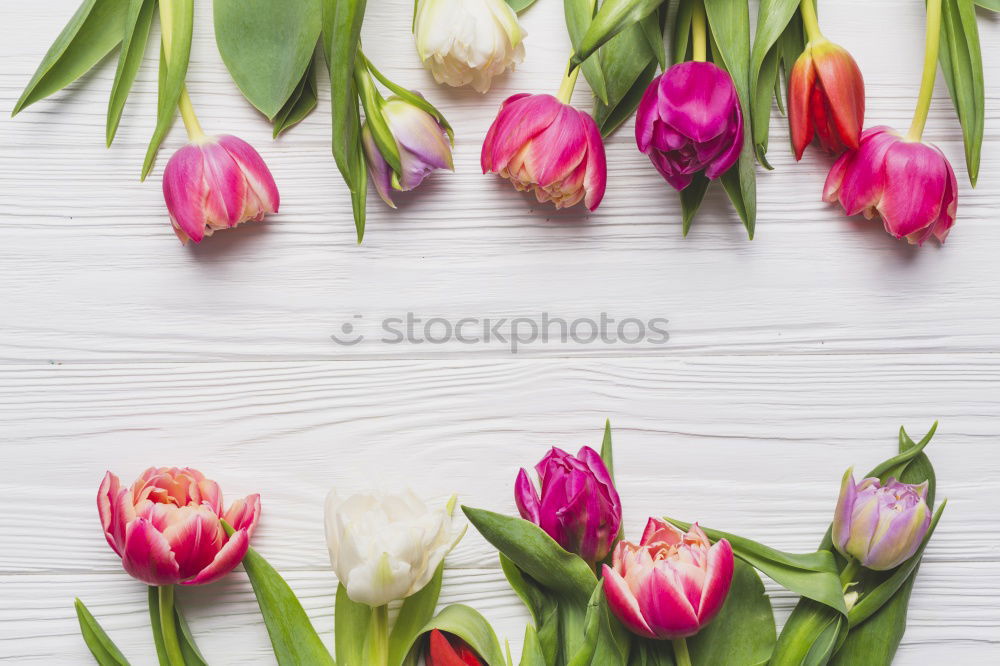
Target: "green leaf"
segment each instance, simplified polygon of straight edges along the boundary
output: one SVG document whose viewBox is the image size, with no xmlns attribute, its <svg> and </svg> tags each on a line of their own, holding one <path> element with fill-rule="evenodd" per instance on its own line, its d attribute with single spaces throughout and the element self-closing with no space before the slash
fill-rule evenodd
<svg viewBox="0 0 1000 666">
<path fill-rule="evenodd" d="M 166 651 L 162 631 L 159 598 L 159 589 L 155 586 L 148 586 L 148 606 L 155 648 L 158 656 L 158 661 L 161 666 L 171 666 Z M 187 666 L 208 666 L 195 642 L 189 627 L 179 609 L 175 604 L 174 609 L 175 624 L 178 628 L 178 641 Z"/>
<path fill-rule="evenodd" d="M 360 32 L 365 12 L 366 0 L 323 0 L 323 40 L 331 81 L 332 147 L 337 165 L 351 194 L 353 212 L 359 244 L 364 237 L 368 175 L 361 139 L 361 127 L 358 94 L 354 79 L 355 60 L 360 51 Z"/>
<path fill-rule="evenodd" d="M 463 505 L 462 510 L 475 528 L 495 547 L 518 567 L 541 585 L 560 594 L 568 601 L 586 607 L 597 581 L 592 570 L 580 557 L 565 550 L 539 527 L 525 520 Z"/>
<path fill-rule="evenodd" d="M 420 636 L 435 629 L 441 631 L 453 634 L 465 641 L 485 662 L 489 666 L 503 666 L 507 663 L 502 650 L 493 628 L 479 612 L 468 606 L 460 604 L 453 604 L 446 607 L 432 619 L 423 626 Z"/>
<path fill-rule="evenodd" d="M 128 14 L 124 24 L 124 33 L 116 72 L 110 96 L 106 124 L 106 141 L 108 146 L 112 145 L 121 117 L 125 103 L 135 79 L 145 51 L 156 4 L 154 0 L 130 0 Z"/>
<path fill-rule="evenodd" d="M 847 630 L 847 621 L 845 616 L 827 606 L 808 599 L 801 599 L 788 619 L 779 636 L 769 666 L 804 666 L 808 664 L 819 666 L 828 662 L 842 633 Z"/>
<path fill-rule="evenodd" d="M 614 463 L 613 452 L 612 435 L 610 419 L 606 419 L 606 421 L 600 453 L 603 462 L 613 480 L 614 478 Z"/>
<path fill-rule="evenodd" d="M 826 605 L 840 613 L 846 615 L 847 611 L 844 601 L 837 564 L 833 554 L 825 550 L 804 554 L 785 553 L 743 537 L 702 527 L 707 536 L 714 541 L 724 538 L 730 542 L 735 555 L 795 593 Z M 671 523 L 685 530 L 691 528 L 689 523 L 666 518 Z"/>
<path fill-rule="evenodd" d="M 372 610 L 369 606 L 351 600 L 343 584 L 338 583 L 335 601 L 335 617 L 334 615 L 336 661 L 342 664 L 365 664 L 365 645 L 372 617 Z"/>
<path fill-rule="evenodd" d="M 499 557 L 504 574 L 512 588 L 529 610 L 536 629 L 535 636 L 539 642 L 539 648 L 544 656 L 546 664 L 555 664 L 559 654 L 559 633 L 558 602 L 554 595 L 524 573 L 506 556 L 501 553 Z"/>
<path fill-rule="evenodd" d="M 983 8 L 997 12 L 1000 12 L 1000 0 L 976 0 L 976 5 Z"/>
<path fill-rule="evenodd" d="M 564 7 L 565 19 L 571 43 L 575 48 L 582 42 L 592 23 L 596 8 L 597 0 L 564 0 Z M 606 81 L 600 63 L 595 59 L 583 63 L 583 72 L 596 98 L 604 104 L 609 103 Z"/>
<path fill-rule="evenodd" d="M 540 644 L 537 632 L 531 624 L 526 626 L 523 649 L 520 662 L 520 666 L 548 666 L 548 662 Z"/>
<path fill-rule="evenodd" d="M 583 632 L 584 639 L 582 646 L 578 649 L 569 662 L 569 666 L 602 666 L 606 664 L 627 664 L 630 647 L 630 634 L 611 613 L 605 601 L 603 585 L 597 584 L 594 589 L 586 611 Z"/>
<path fill-rule="evenodd" d="M 312 61 L 292 95 L 273 120 L 273 137 L 276 137 L 305 118 L 317 106 L 318 94 L 316 75 L 316 63 Z"/>
<path fill-rule="evenodd" d="M 272 0 L 215 0 L 213 4 L 216 43 L 223 60 L 233 79 L 249 102 L 270 119 L 274 119 L 289 99 L 308 68 L 322 28 L 322 0 L 285 0 L 279 3 Z"/>
<path fill-rule="evenodd" d="M 800 5 L 800 0 L 761 0 L 758 12 L 758 17 L 751 57 L 750 69 L 751 111 L 753 141 L 759 161 L 769 168 L 765 158 L 769 133 L 771 102 L 780 62 L 778 41 L 788 28 Z"/>
<path fill-rule="evenodd" d="M 419 591 L 404 600 L 391 631 L 389 638 L 389 666 L 399 666 L 404 663 L 405 658 L 415 642 L 422 632 L 422 628 L 433 618 L 441 590 L 444 565 L 442 560 L 429 583 Z"/>
<path fill-rule="evenodd" d="M 646 89 L 656 74 L 659 56 L 663 51 L 663 40 L 659 13 L 655 12 L 617 35 L 599 50 L 596 58 L 607 82 L 608 104 L 595 97 L 594 116 L 603 136 L 607 137 L 612 133 L 634 113 Z M 653 50 L 650 41 L 653 37 L 649 33 L 654 33 L 659 36 L 659 52 Z"/>
<path fill-rule="evenodd" d="M 634 637 L 629 657 L 628 666 L 675 666 L 674 654 L 669 641 L 663 641 Z"/>
<path fill-rule="evenodd" d="M 193 0 L 172 0 L 168 3 L 160 2 L 160 21 L 164 38 L 161 44 L 158 94 L 157 123 L 147 151 L 140 178 L 145 179 L 153 165 L 157 151 L 173 121 L 183 89 L 190 56 L 193 25 Z"/>
<path fill-rule="evenodd" d="M 84 640 L 97 662 L 101 666 L 128 666 L 129 663 L 98 622 L 78 597 L 74 604 L 82 635 Z"/>
<path fill-rule="evenodd" d="M 366 59 L 366 65 L 373 76 L 396 96 L 434 116 L 437 121 L 445 130 L 452 144 L 454 144 L 454 134 L 453 129 L 444 116 L 437 108 L 421 95 L 396 84 L 381 73 L 370 61 Z"/>
<path fill-rule="evenodd" d="M 85 0 L 81 5 L 48 50 L 12 111 L 12 117 L 28 106 L 60 90 L 90 70 L 121 42 L 123 33 L 122 27 L 129 10 L 129 0 Z"/>
<path fill-rule="evenodd" d="M 260 555 L 253 548 L 249 548 L 242 562 L 252 586 L 267 629 L 275 656 L 280 666 L 297 666 L 303 664 L 332 666 L 334 661 L 318 635 L 298 599 L 288 584 L 274 568 Z M 232 529 L 228 525 L 224 525 L 230 534 Z"/>
<path fill-rule="evenodd" d="M 535 0 L 506 0 L 507 4 L 517 13 L 521 13 L 532 5 L 537 1 Z"/>
<path fill-rule="evenodd" d="M 691 56 L 691 36 L 692 18 L 694 6 L 694 0 L 680 0 L 674 19 L 671 43 L 671 62 L 675 64 L 689 60 Z"/>
<path fill-rule="evenodd" d="M 580 37 L 572 40 L 575 50 L 570 62 L 574 67 L 583 63 L 602 46 L 616 35 L 645 18 L 660 7 L 664 0 L 605 0 L 593 15 L 593 19 Z M 567 0 L 568 4 L 579 0 Z"/>
<path fill-rule="evenodd" d="M 713 61 L 732 75 L 739 96 L 745 124 L 751 119 L 749 104 L 751 99 L 749 70 L 750 50 L 749 0 L 704 0 L 711 35 Z M 752 131 L 744 131 L 744 145 L 737 165 L 720 178 L 724 187 L 746 228 L 750 240 L 754 237 L 756 217 L 756 195 L 755 164 Z"/>
<path fill-rule="evenodd" d="M 737 560 L 729 593 L 721 612 L 710 624 L 688 640 L 688 646 L 693 666 L 712 666 L 723 664 L 730 666 L 753 666 L 767 662 L 771 655 L 776 639 L 776 630 L 771 604 L 758 574 L 750 565 Z"/>
<path fill-rule="evenodd" d="M 698 173 L 693 176 L 692 182 L 685 189 L 680 192 L 680 196 L 682 212 L 682 234 L 686 237 L 696 214 L 703 200 L 710 182 L 708 178 L 702 173 Z"/>
<path fill-rule="evenodd" d="M 963 131 L 966 160 L 970 182 L 976 186 L 980 164 L 985 122 L 985 90 L 982 57 L 975 8 L 973 0 L 944 0 L 942 6 L 942 42 L 939 54 L 939 61 Z"/>
</svg>

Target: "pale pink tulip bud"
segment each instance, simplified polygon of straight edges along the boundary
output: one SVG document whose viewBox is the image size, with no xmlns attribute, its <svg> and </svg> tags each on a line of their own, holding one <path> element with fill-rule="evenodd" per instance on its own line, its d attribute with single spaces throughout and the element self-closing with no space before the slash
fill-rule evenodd
<svg viewBox="0 0 1000 666">
<path fill-rule="evenodd" d="M 176 151 L 167 164 L 163 179 L 163 193 L 175 233 L 183 244 L 192 239 L 196 244 L 217 230 L 231 228 L 248 220 L 261 221 L 266 214 L 278 212 L 279 194 L 273 178 L 262 158 L 253 147 L 235 136 L 224 135 L 194 141 Z"/>
</svg>

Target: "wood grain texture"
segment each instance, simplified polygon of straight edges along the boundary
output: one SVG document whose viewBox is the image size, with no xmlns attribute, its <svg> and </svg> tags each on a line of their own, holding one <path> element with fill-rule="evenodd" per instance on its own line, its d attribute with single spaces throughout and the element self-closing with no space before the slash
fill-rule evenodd
<svg viewBox="0 0 1000 666">
<path fill-rule="evenodd" d="M 80 595 L 135 664 L 154 664 L 142 586 L 127 577 L 99 533 L 92 499 L 105 468 L 130 478 L 149 464 L 189 464 L 220 480 L 229 498 L 261 491 L 265 513 L 255 544 L 290 580 L 323 636 L 331 638 L 333 585 L 322 538 L 321 500 L 328 489 L 408 484 L 439 502 L 455 491 L 469 504 L 511 512 L 513 475 L 554 443 L 569 448 L 597 441 L 605 417 L 615 424 L 616 464 L 630 534 L 650 515 L 666 512 L 797 551 L 813 548 L 830 516 L 841 472 L 851 463 L 863 471 L 891 453 L 900 423 L 919 435 L 938 417 L 942 426 L 931 451 L 949 507 L 921 571 L 898 664 L 991 663 L 1000 659 L 1000 530 L 992 500 L 1000 491 L 1000 278 L 996 270 L 1000 159 L 1000 20 L 980 14 L 987 82 L 986 142 L 979 188 L 966 183 L 959 127 L 940 81 L 926 135 L 952 158 L 960 179 L 959 223 L 945 247 L 912 248 L 888 238 L 875 223 L 846 219 L 818 199 L 829 160 L 812 152 L 799 165 L 790 157 L 784 123 L 776 114 L 769 156 L 777 171 L 760 173 L 758 238 L 750 243 L 721 193 L 713 189 L 688 239 L 681 238 L 678 201 L 634 147 L 631 123 L 608 141 L 609 190 L 598 212 L 554 211 L 479 173 L 478 146 L 500 102 L 515 91 L 550 92 L 558 85 L 568 51 L 560 1 L 546 0 L 525 13 L 527 60 L 486 95 L 436 86 L 417 61 L 410 38 L 408 0 L 369 2 L 365 48 L 384 72 L 438 103 L 456 129 L 455 174 L 437 174 L 392 213 L 372 197 L 366 242 L 356 247 L 348 197 L 331 157 L 327 85 L 316 112 L 277 141 L 225 73 L 211 31 L 211 2 L 199 2 L 189 87 L 206 129 L 247 138 L 263 153 L 282 190 L 282 212 L 270 221 L 219 234 L 200 247 L 180 248 L 167 223 L 158 181 L 167 158 L 185 140 L 178 121 L 148 182 L 137 179 L 155 108 L 155 58 L 149 49 L 113 149 L 103 148 L 104 112 L 115 64 L 106 61 L 83 81 L 0 124 L 0 307 L 0 661 L 13 664 L 89 664 L 71 608 Z M 823 29 L 857 56 L 868 82 L 868 123 L 907 127 L 919 79 L 923 4 L 912 0 L 822 2 Z M 540 317 L 668 319 L 668 343 L 530 344 L 511 354 L 509 343 L 385 344 L 380 320 L 409 313 L 425 319 Z M 180 595 L 200 644 L 213 664 L 274 663 L 248 584 L 240 572 L 209 588 Z M 493 550 L 470 533 L 449 558 L 442 601 L 475 605 L 518 650 L 527 616 L 503 580 Z M 77 0 L 40 0 L 7 8 L 0 26 L 0 109 L 9 110 Z M 354 346 L 337 345 L 329 338 L 348 322 L 366 339 Z M 769 583 L 780 621 L 795 599 Z M 589 94 L 582 84 L 574 100 L 589 109 Z"/>
</svg>

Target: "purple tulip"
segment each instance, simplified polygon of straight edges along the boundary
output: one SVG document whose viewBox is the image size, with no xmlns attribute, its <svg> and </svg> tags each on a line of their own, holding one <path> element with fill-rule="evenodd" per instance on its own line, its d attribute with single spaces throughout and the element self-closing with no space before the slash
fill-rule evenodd
<svg viewBox="0 0 1000 666">
<path fill-rule="evenodd" d="M 515 486 L 515 500 L 521 516 L 540 527 L 566 550 L 577 554 L 592 566 L 607 557 L 619 532 L 622 516 L 620 499 L 610 474 L 599 454 L 589 447 L 585 446 L 574 456 L 554 446 L 535 467 L 539 478 L 540 494 L 523 469 L 519 472 Z"/>
<path fill-rule="evenodd" d="M 683 190 L 691 183 L 695 174 L 702 173 L 709 179 L 717 179 L 738 161 L 744 138 L 743 117 L 737 92 L 731 76 L 713 63 L 690 61 L 672 66 L 650 84 L 639 105 L 636 120 L 636 139 L 639 150 L 646 154 L 666 181 L 677 190 Z"/>
<path fill-rule="evenodd" d="M 928 482 L 917 485 L 903 483 L 891 478 L 883 485 L 878 478 L 866 478 L 856 485 L 851 471 L 849 469 L 844 477 L 832 527 L 832 536 L 835 547 L 844 557 L 855 558 L 865 568 L 880 571 L 894 568 L 914 555 L 925 537 L 931 523 L 931 512 L 926 502 Z"/>
</svg>

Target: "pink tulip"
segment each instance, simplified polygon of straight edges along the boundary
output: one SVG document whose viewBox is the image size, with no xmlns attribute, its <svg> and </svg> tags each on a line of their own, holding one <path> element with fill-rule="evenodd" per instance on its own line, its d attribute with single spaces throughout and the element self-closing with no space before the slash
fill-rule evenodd
<svg viewBox="0 0 1000 666">
<path fill-rule="evenodd" d="M 222 495 L 219 485 L 192 468 L 151 468 L 145 471 L 131 487 L 122 487 L 117 476 L 108 471 L 102 482 L 97 497 L 98 510 L 107 541 L 113 550 L 121 557 L 124 568 L 130 575 L 150 585 L 159 586 L 175 584 L 198 585 L 216 581 L 235 567 L 247 552 L 249 541 L 260 515 L 260 498 L 257 494 L 235 501 L 224 514 Z M 223 519 L 235 529 L 234 535 L 228 537 L 221 523 Z"/>
<path fill-rule="evenodd" d="M 889 127 L 879 126 L 864 130 L 858 150 L 845 153 L 834 164 L 826 181 L 823 197 L 828 202 L 839 202 L 849 216 L 863 213 L 869 219 L 880 214 L 887 232 L 898 238 L 906 237 L 909 242 L 921 245 L 932 235 L 943 243 L 955 221 L 958 196 L 956 175 L 948 160 L 937 147 L 917 141 L 909 141 Z"/>
<path fill-rule="evenodd" d="M 852 473 L 849 469 L 844 476 L 832 526 L 832 536 L 835 548 L 845 557 L 854 558 L 865 568 L 882 571 L 894 568 L 914 555 L 931 525 L 931 512 L 926 502 L 926 498 L 929 486 L 927 482 L 917 485 L 903 483 L 891 478 L 884 484 L 877 478 L 867 478 L 856 485 Z"/>
<path fill-rule="evenodd" d="M 576 457 L 554 446 L 535 467 L 541 487 L 540 495 L 524 469 L 520 470 L 515 485 L 515 500 L 522 518 L 538 525 L 567 551 L 575 553 L 593 566 L 608 555 L 618 535 L 622 515 L 620 499 L 610 474 L 599 454 L 589 447 L 583 446 Z"/>
<path fill-rule="evenodd" d="M 279 194 L 271 173 L 257 151 L 247 143 L 234 136 L 224 135 L 218 137 L 197 139 L 176 151 L 167 164 L 163 179 L 163 192 L 174 230 L 181 242 L 186 244 L 189 239 L 197 243 L 217 230 L 231 228 L 247 220 L 260 221 L 266 214 L 278 212 Z"/>
<path fill-rule="evenodd" d="M 734 571 L 734 556 L 730 544 L 724 538 L 712 545 L 702 530 L 695 523 L 686 534 L 661 519 L 650 518 L 639 545 L 622 540 L 615 549 L 612 566 L 603 565 L 603 585 L 609 607 L 629 630 L 644 637 L 659 639 L 676 639 L 693 635 L 713 619 L 722 607 L 728 594 Z"/>
<path fill-rule="evenodd" d="M 483 143 L 481 161 L 483 173 L 495 173 L 510 180 L 518 191 L 533 190 L 539 202 L 551 201 L 557 208 L 570 207 L 583 200 L 588 209 L 595 210 L 603 197 L 607 180 L 605 152 L 599 129 L 591 116 L 559 101 L 556 97 L 545 94 L 522 94 L 512 96 L 505 100 Z"/>
<path fill-rule="evenodd" d="M 652 81 L 646 90 L 637 110 L 635 131 L 638 149 L 646 154 L 665 180 L 677 190 L 683 190 L 691 183 L 695 174 L 702 173 L 709 179 L 717 179 L 736 163 L 742 150 L 744 134 L 743 117 L 737 92 L 730 75 L 713 63 L 690 61 L 674 65 Z"/>
</svg>

